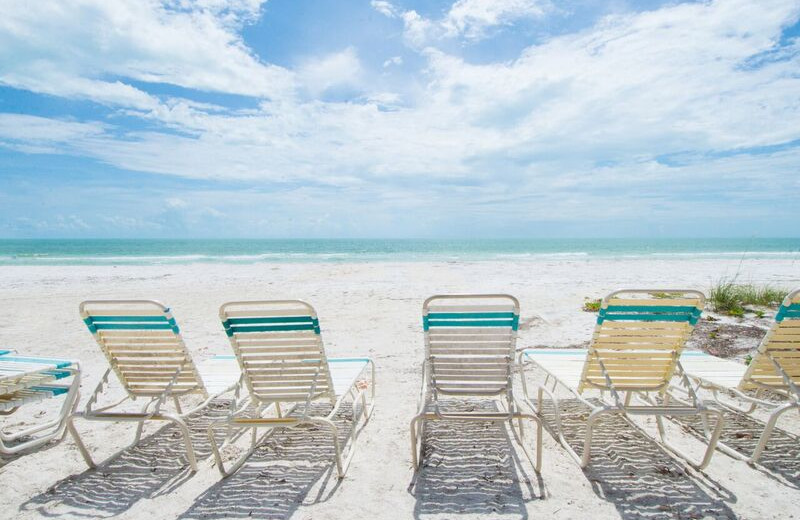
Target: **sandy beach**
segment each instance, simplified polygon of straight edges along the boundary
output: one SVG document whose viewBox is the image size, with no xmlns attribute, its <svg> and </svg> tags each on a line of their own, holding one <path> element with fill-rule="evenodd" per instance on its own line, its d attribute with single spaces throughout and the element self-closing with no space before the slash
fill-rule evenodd
<svg viewBox="0 0 800 520">
<path fill-rule="evenodd" d="M 503 427 L 445 424 L 429 430 L 430 451 L 416 487 L 410 492 L 411 469 L 408 424 L 414 414 L 420 384 L 423 347 L 420 313 L 423 300 L 434 293 L 513 293 L 521 302 L 521 327 L 518 346 L 569 346 L 589 340 L 595 316 L 580 310 L 585 298 L 598 298 L 617 288 L 696 288 L 706 292 L 718 278 L 737 275 L 740 281 L 791 288 L 800 285 L 800 261 L 779 259 L 561 259 L 520 262 L 429 262 L 206 264 L 149 266 L 7 266 L 0 269 L 0 346 L 31 355 L 76 358 L 83 364 L 82 406 L 106 368 L 106 361 L 78 316 L 78 303 L 87 298 L 141 298 L 161 300 L 172 308 L 195 360 L 231 352 L 217 315 L 219 305 L 229 300 L 298 298 L 313 304 L 319 313 L 323 336 L 329 356 L 369 355 L 378 366 L 376 407 L 372 420 L 361 434 L 357 452 L 345 480 L 338 482 L 331 470 L 330 450 L 320 445 L 313 430 L 291 438 L 279 436 L 262 449 L 233 477 L 221 481 L 203 435 L 208 413 L 191 424 L 201 460 L 198 473 L 190 473 L 183 457 L 180 438 L 172 428 L 149 424 L 145 437 L 136 447 L 126 448 L 135 433 L 132 424 L 78 422 L 77 426 L 101 467 L 88 471 L 72 441 L 0 463 L 0 518 L 284 518 L 341 520 L 359 518 L 797 518 L 800 514 L 800 417 L 787 415 L 762 467 L 755 468 L 717 452 L 710 466 L 702 472 L 691 470 L 635 430 L 616 420 L 605 424 L 598 435 L 592 465 L 583 472 L 548 433 L 544 434 L 544 465 L 537 477 Z M 699 454 L 702 446 L 687 428 L 672 426 L 678 443 Z M 20 413 L 5 419 L 7 425 L 33 421 L 31 416 Z M 747 424 L 734 424 L 723 435 L 742 436 Z"/>
</svg>

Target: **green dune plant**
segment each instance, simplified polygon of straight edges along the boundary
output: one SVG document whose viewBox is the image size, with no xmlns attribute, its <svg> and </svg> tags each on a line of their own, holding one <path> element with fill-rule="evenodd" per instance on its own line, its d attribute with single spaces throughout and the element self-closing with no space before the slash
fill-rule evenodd
<svg viewBox="0 0 800 520">
<path fill-rule="evenodd" d="M 713 311 L 739 317 L 744 315 L 746 306 L 751 305 L 776 308 L 787 295 L 788 291 L 768 284 L 762 285 L 736 283 L 736 279 L 726 279 L 722 278 L 711 287 L 709 301 Z M 760 315 L 763 316 L 763 311 L 759 311 Z"/>
</svg>

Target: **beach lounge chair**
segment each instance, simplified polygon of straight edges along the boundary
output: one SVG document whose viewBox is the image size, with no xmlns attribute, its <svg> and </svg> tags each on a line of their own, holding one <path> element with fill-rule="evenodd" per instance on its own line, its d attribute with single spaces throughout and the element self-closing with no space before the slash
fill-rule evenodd
<svg viewBox="0 0 800 520">
<path fill-rule="evenodd" d="M 545 393 L 552 402 L 555 413 L 555 435 L 572 458 L 583 468 L 589 464 L 593 428 L 602 415 L 621 414 L 632 426 L 642 430 L 629 416 L 650 415 L 655 417 L 661 445 L 699 469 L 705 467 L 710 461 L 722 429 L 723 417 L 719 410 L 708 407 L 697 395 L 687 379 L 683 377 L 681 381 L 691 399 L 674 405 L 670 401 L 667 392 L 686 341 L 700 317 L 705 299 L 702 293 L 690 290 L 622 290 L 611 293 L 603 299 L 589 349 L 526 349 L 520 355 L 520 364 L 543 370 L 545 382 L 538 385 L 538 398 L 535 404 L 530 397 L 524 372 L 523 383 L 526 398 L 541 415 Z M 668 441 L 662 417 L 700 415 L 706 422 L 711 415 L 717 419 L 715 428 L 709 435 L 707 448 L 700 462 L 690 462 L 689 456 Z M 554 392 L 559 385 L 590 410 L 581 456 L 569 445 L 563 434 L 559 402 Z M 590 400 L 583 394 L 590 390 L 599 391 L 599 398 Z M 546 387 L 552 380 L 552 391 Z"/>
<path fill-rule="evenodd" d="M 0 416 L 8 416 L 29 405 L 60 396 L 63 397 L 63 402 L 56 417 L 24 429 L 13 431 L 0 428 L 0 454 L 11 455 L 41 446 L 55 439 L 60 442 L 65 437 L 68 426 L 68 417 L 74 411 L 79 398 L 80 376 L 80 367 L 78 361 L 26 356 L 20 356 L 8 350 L 1 350 L 0 355 Z"/>
<path fill-rule="evenodd" d="M 721 359 L 699 351 L 684 352 L 681 356 L 681 365 L 689 379 L 712 393 L 717 404 L 732 412 L 750 414 L 760 407 L 771 412 L 752 454 L 745 455 L 719 442 L 720 451 L 753 464 L 758 460 L 764 449 L 780 416 L 790 410 L 800 408 L 800 287 L 786 296 L 776 315 L 773 324 L 760 344 L 749 365 Z M 719 393 L 725 393 L 749 404 L 749 409 L 741 409 L 720 400 Z M 777 401 L 763 399 L 766 393 L 783 398 Z M 755 395 L 746 393 L 755 390 Z"/>
<path fill-rule="evenodd" d="M 229 476 L 242 466 L 258 445 L 280 429 L 289 429 L 304 425 L 319 425 L 331 433 L 338 477 L 343 478 L 351 461 L 358 435 L 368 421 L 374 408 L 375 370 L 373 361 L 368 358 L 327 358 L 323 344 L 317 313 L 311 305 L 298 300 L 228 302 L 218 312 L 242 372 L 252 403 L 242 407 L 229 418 L 209 425 L 208 432 L 218 468 L 223 477 Z M 226 469 L 213 433 L 215 428 L 222 425 L 237 431 L 251 429 L 250 448 L 230 469 Z M 339 429 L 334 421 L 342 405 L 348 400 L 352 402 L 352 428 L 343 446 L 339 438 Z M 321 400 L 331 404 L 321 414 L 312 403 Z M 259 439 L 257 434 L 259 428 L 269 430 Z"/>
<path fill-rule="evenodd" d="M 139 442 L 144 424 L 148 421 L 166 421 L 174 423 L 182 433 L 186 446 L 187 459 L 192 470 L 196 471 L 197 463 L 185 418 L 207 407 L 212 400 L 233 391 L 232 411 L 238 406 L 240 374 L 234 356 L 217 356 L 196 365 L 183 341 L 179 328 L 169 308 L 158 302 L 149 300 L 93 300 L 80 303 L 80 315 L 107 359 L 110 366 L 86 404 L 85 410 L 72 416 L 95 421 L 125 421 L 138 423 L 132 446 Z M 107 389 L 111 372 L 115 374 L 125 391 L 125 397 L 111 404 L 98 406 L 98 399 Z M 125 411 L 120 409 L 121 404 L 140 399 L 145 402 L 136 411 Z M 179 400 L 188 396 L 200 396 L 200 402 L 184 410 Z M 96 466 L 84 445 L 79 445 L 82 455 L 90 467 Z M 163 409 L 171 404 L 175 407 L 171 412 Z"/>
<path fill-rule="evenodd" d="M 423 380 L 417 414 L 410 423 L 412 463 L 416 475 L 423 458 L 426 422 L 439 420 L 509 422 L 514 437 L 537 472 L 541 470 L 542 425 L 537 415 L 523 411 L 513 392 L 513 378 L 516 342 L 519 319 L 519 301 L 512 296 L 503 294 L 486 294 L 482 295 L 438 295 L 428 298 L 423 305 L 423 324 L 425 355 L 423 366 Z M 497 403 L 497 411 L 464 411 L 452 406 L 449 398 L 476 398 L 491 399 Z M 537 426 L 536 453 L 532 454 L 526 440 L 523 420 L 531 421 Z M 516 419 L 518 431 L 513 428 Z"/>
</svg>

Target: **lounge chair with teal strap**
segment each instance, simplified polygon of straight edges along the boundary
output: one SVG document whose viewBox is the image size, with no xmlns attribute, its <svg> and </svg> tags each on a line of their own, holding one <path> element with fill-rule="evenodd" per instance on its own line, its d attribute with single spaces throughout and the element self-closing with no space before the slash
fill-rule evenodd
<svg viewBox="0 0 800 520">
<path fill-rule="evenodd" d="M 552 402 L 555 416 L 555 436 L 573 459 L 583 468 L 589 464 L 593 429 L 596 422 L 604 415 L 621 415 L 634 427 L 641 429 L 630 417 L 636 415 L 655 416 L 661 445 L 699 469 L 705 467 L 710 461 L 722 430 L 723 418 L 721 411 L 709 407 L 697 395 L 694 388 L 685 376 L 680 380 L 690 398 L 674 405 L 668 392 L 686 341 L 700 317 L 705 299 L 701 292 L 690 290 L 622 290 L 611 293 L 603 299 L 589 349 L 526 349 L 520 355 L 520 364 L 543 370 L 545 381 L 537 385 L 538 397 L 536 404 L 529 394 L 524 370 L 522 377 L 526 399 L 541 415 L 545 393 Z M 707 424 L 710 417 L 716 417 L 716 424 L 708 437 L 708 445 L 700 462 L 690 462 L 689 456 L 668 441 L 662 417 L 697 415 Z M 581 456 L 570 446 L 563 434 L 559 401 L 554 393 L 559 385 L 590 410 Z M 586 391 L 599 391 L 598 399 L 587 400 Z M 546 387 L 552 380 L 552 391 Z"/>
<path fill-rule="evenodd" d="M 86 404 L 85 410 L 72 416 L 95 421 L 125 421 L 138 423 L 132 446 L 139 441 L 144 423 L 148 421 L 165 421 L 174 423 L 183 435 L 188 462 L 193 471 L 197 469 L 196 458 L 185 418 L 207 407 L 214 398 L 233 392 L 232 410 L 238 406 L 240 374 L 234 356 L 217 356 L 196 365 L 185 345 L 178 326 L 169 308 L 158 302 L 150 300 L 99 300 L 80 303 L 80 315 L 106 357 L 110 366 Z M 116 402 L 98 407 L 98 399 L 107 389 L 112 371 L 124 388 L 125 396 Z M 189 396 L 199 396 L 199 402 L 184 410 L 180 400 Z M 121 410 L 120 406 L 136 400 L 145 401 L 137 410 Z M 88 451 L 81 446 L 81 452 L 90 468 L 95 465 Z M 173 410 L 164 410 L 171 406 Z"/>
<path fill-rule="evenodd" d="M 519 317 L 519 302 L 513 296 L 502 294 L 485 294 L 481 295 L 438 295 L 428 298 L 423 305 L 423 326 L 425 349 L 422 386 L 417 414 L 410 423 L 412 461 L 416 477 L 424 452 L 426 422 L 441 420 L 509 423 L 515 438 L 537 472 L 541 469 L 542 454 L 541 450 L 542 428 L 540 419 L 533 413 L 526 413 L 521 403 L 515 399 L 513 388 L 514 359 Z M 465 411 L 453 405 L 452 398 L 478 398 L 496 403 L 497 411 Z M 527 442 L 523 425 L 524 420 L 532 422 L 537 430 L 536 453 L 532 454 Z M 513 429 L 516 419 L 518 431 Z"/>
<path fill-rule="evenodd" d="M 222 305 L 219 315 L 242 372 L 252 403 L 242 407 L 226 420 L 209 424 L 208 432 L 219 471 L 226 478 L 242 466 L 259 444 L 279 429 L 290 429 L 305 425 L 321 426 L 330 432 L 334 449 L 334 458 L 339 478 L 343 478 L 354 454 L 357 437 L 369 419 L 374 407 L 375 377 L 374 363 L 368 358 L 327 358 L 323 344 L 317 313 L 310 304 L 297 300 L 230 302 Z M 213 431 L 221 426 L 238 431 L 251 429 L 250 449 L 227 470 L 224 465 Z M 352 427 L 344 446 L 340 443 L 338 427 L 334 421 L 342 406 L 348 400 L 352 402 Z M 324 407 L 321 414 L 311 403 L 321 400 L 329 402 L 331 408 Z M 257 432 L 258 428 L 268 430 L 259 440 Z"/>
<path fill-rule="evenodd" d="M 55 439 L 60 442 L 65 437 L 68 427 L 68 417 L 75 409 L 79 398 L 80 376 L 80 366 L 77 361 L 71 360 L 24 356 L 20 356 L 8 350 L 1 350 L 0 355 L 0 416 L 8 416 L 29 405 L 57 397 L 63 397 L 63 402 L 56 417 L 24 429 L 11 431 L 4 428 L 0 429 L 0 454 L 11 455 L 39 447 Z M 80 444 L 80 439 L 76 438 L 76 442 Z"/>
<path fill-rule="evenodd" d="M 681 365 L 689 379 L 712 393 L 717 404 L 734 413 L 752 414 L 758 407 L 770 412 L 761 434 L 753 452 L 747 456 L 722 443 L 717 446 L 727 454 L 752 464 L 757 462 L 768 442 L 779 417 L 792 409 L 800 409 L 800 287 L 787 295 L 779 308 L 772 325 L 760 344 L 749 365 L 718 358 L 699 351 L 684 352 L 681 356 Z M 751 405 L 746 409 L 742 409 L 720 399 L 720 393 L 729 395 Z M 763 399 L 765 395 L 781 398 L 777 400 Z M 753 396 L 749 391 L 755 391 Z"/>
</svg>

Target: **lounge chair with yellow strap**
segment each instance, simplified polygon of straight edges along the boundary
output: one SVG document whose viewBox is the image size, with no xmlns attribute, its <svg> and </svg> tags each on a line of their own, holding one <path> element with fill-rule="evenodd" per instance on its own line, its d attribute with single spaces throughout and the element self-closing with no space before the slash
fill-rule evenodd
<svg viewBox="0 0 800 520">
<path fill-rule="evenodd" d="M 707 424 L 708 417 L 716 417 L 717 421 L 702 459 L 692 465 L 699 468 L 705 467 L 711 459 L 721 431 L 724 418 L 719 410 L 708 407 L 696 394 L 686 377 L 681 380 L 690 399 L 676 405 L 670 402 L 668 391 L 686 341 L 700 317 L 705 299 L 701 292 L 690 290 L 622 290 L 611 293 L 603 299 L 589 349 L 526 349 L 520 355 L 520 363 L 540 369 L 545 373 L 545 381 L 538 385 L 537 403 L 529 396 L 524 370 L 522 378 L 526 398 L 541 416 L 545 393 L 551 399 L 555 414 L 555 435 L 574 460 L 583 468 L 589 464 L 593 430 L 598 419 L 605 415 L 622 415 L 632 426 L 640 428 L 629 416 L 648 415 L 655 417 L 661 443 L 668 450 L 689 461 L 689 457 L 667 440 L 662 417 L 700 415 Z M 592 411 L 588 417 L 581 455 L 570 446 L 563 434 L 559 401 L 554 393 L 559 385 Z M 599 391 L 598 399 L 587 399 L 588 391 Z M 546 387 L 552 380 L 552 391 Z"/>
<path fill-rule="evenodd" d="M 718 447 L 727 454 L 754 464 L 762 453 L 780 416 L 793 409 L 800 409 L 800 287 L 787 295 L 779 308 L 771 327 L 761 342 L 749 365 L 718 358 L 699 351 L 683 352 L 680 360 L 687 377 L 702 388 L 711 391 L 717 403 L 729 411 L 750 414 L 758 408 L 766 409 L 770 412 L 759 439 L 752 453 L 746 456 L 721 442 Z M 749 409 L 741 409 L 719 399 L 721 392 L 750 404 Z M 778 400 L 767 400 L 762 397 L 767 394 L 782 398 Z"/>
</svg>

